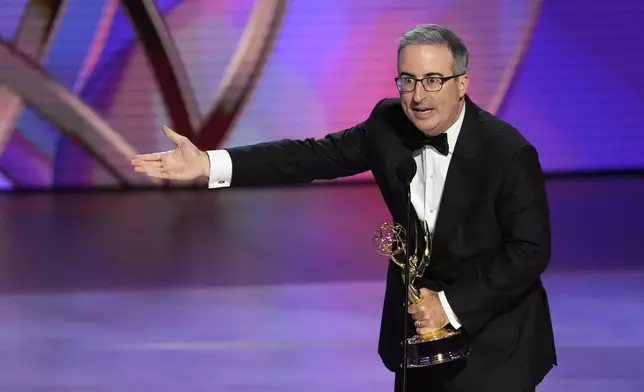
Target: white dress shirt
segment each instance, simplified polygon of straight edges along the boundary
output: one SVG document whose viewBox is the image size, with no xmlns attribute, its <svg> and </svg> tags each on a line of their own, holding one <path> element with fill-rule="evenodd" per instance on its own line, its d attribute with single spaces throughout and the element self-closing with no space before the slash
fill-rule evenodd
<svg viewBox="0 0 644 392">
<path fill-rule="evenodd" d="M 465 112 L 464 104 L 456 122 L 446 130 L 449 150 L 447 156 L 440 154 L 433 146 L 426 146 L 413 152 L 417 168 L 416 174 L 410 185 L 411 201 L 419 219 L 426 221 L 430 232 L 434 232 L 437 217 L 449 166 L 462 125 Z M 462 326 L 448 303 L 445 293 L 442 291 L 437 294 L 450 323 L 456 330 Z"/>
<path fill-rule="evenodd" d="M 448 141 L 449 151 L 447 156 L 442 155 L 430 146 L 426 146 L 414 152 L 414 159 L 417 165 L 417 172 L 410 185 L 412 204 L 419 218 L 426 221 L 430 231 L 434 231 L 436 221 L 448 169 L 464 118 L 465 107 L 464 105 L 457 120 L 446 132 Z M 207 150 L 210 162 L 210 170 L 208 187 L 212 189 L 230 186 L 232 178 L 232 162 L 229 154 L 224 150 Z M 449 305 L 445 294 L 442 290 L 438 295 L 441 303 L 451 325 L 456 329 L 460 328 L 461 324 Z"/>
</svg>

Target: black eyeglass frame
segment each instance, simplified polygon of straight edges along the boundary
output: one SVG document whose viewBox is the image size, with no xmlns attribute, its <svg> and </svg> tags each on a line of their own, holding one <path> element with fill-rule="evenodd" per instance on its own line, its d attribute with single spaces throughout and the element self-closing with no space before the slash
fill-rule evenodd
<svg viewBox="0 0 644 392">
<path fill-rule="evenodd" d="M 412 92 L 415 90 L 418 83 L 420 81 L 423 88 L 426 92 L 437 92 L 441 91 L 444 84 L 448 81 L 455 78 L 465 75 L 465 73 L 449 76 L 430 75 L 419 79 L 413 76 L 406 75 L 404 76 L 399 76 L 394 79 L 397 89 L 401 92 Z M 425 85 L 425 81 L 431 79 L 440 79 L 440 87 L 436 90 L 431 90 Z M 403 90 L 401 85 L 398 83 L 403 79 L 413 79 L 414 81 L 413 88 L 410 90 Z"/>
</svg>

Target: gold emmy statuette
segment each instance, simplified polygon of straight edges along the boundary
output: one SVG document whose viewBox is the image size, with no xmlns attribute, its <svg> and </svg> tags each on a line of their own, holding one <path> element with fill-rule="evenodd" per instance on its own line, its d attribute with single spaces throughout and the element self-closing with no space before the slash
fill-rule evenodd
<svg viewBox="0 0 644 392">
<path fill-rule="evenodd" d="M 409 255 L 408 243 L 404 228 L 400 224 L 382 223 L 374 234 L 374 244 L 381 255 L 389 256 L 390 260 L 402 269 L 402 277 L 407 286 L 410 302 L 419 303 L 422 299 L 420 291 L 414 284 L 415 280 L 422 277 L 430 259 L 432 237 L 425 222 L 422 232 L 422 238 L 417 238 L 414 245 L 414 252 Z M 469 344 L 462 332 L 454 329 L 449 324 L 439 329 L 424 335 L 415 335 L 407 340 L 407 367 L 412 368 L 436 365 L 467 357 L 470 352 Z M 398 260 L 397 256 L 409 256 L 410 276 L 409 282 L 405 282 L 405 262 Z"/>
</svg>

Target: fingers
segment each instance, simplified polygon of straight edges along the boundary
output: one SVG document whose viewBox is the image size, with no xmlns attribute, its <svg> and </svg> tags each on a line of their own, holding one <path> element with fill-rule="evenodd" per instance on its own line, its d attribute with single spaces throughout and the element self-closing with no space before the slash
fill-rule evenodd
<svg viewBox="0 0 644 392">
<path fill-rule="evenodd" d="M 162 160 L 164 156 L 168 155 L 174 151 L 163 151 L 165 152 L 160 152 L 144 154 L 139 154 L 131 158 L 132 163 L 138 163 L 154 161 L 160 161 Z"/>
<path fill-rule="evenodd" d="M 440 329 L 443 326 L 435 320 L 431 319 L 415 320 L 414 325 L 416 328 L 416 332 L 421 335 L 423 335 Z"/>
<path fill-rule="evenodd" d="M 424 306 L 420 304 L 413 304 L 408 307 L 408 313 L 413 316 L 411 317 L 415 320 L 424 320 L 428 318 L 429 318 L 430 314 Z"/>
<path fill-rule="evenodd" d="M 422 316 L 426 313 L 428 314 L 428 312 L 429 308 L 425 305 L 421 303 L 417 303 L 410 305 L 408 308 L 408 313 L 412 315 L 412 316 L 426 318 Z"/>
<path fill-rule="evenodd" d="M 167 151 L 144 154 L 139 154 L 134 156 L 131 160 L 132 164 L 140 163 L 142 162 L 159 161 L 170 154 L 178 150 L 175 149 Z M 190 143 L 184 143 L 189 139 L 175 132 L 171 129 L 164 125 L 163 130 L 164 134 L 178 146 L 181 145 L 185 146 Z"/>
<path fill-rule="evenodd" d="M 142 165 L 136 165 L 133 167 L 134 171 L 144 173 L 152 173 L 163 172 L 167 171 L 162 167 L 160 166 Z"/>
<path fill-rule="evenodd" d="M 135 168 L 139 167 L 140 168 L 160 168 L 164 165 L 163 164 L 162 160 L 158 160 L 144 161 L 134 159 L 133 158 L 132 163 Z"/>
<path fill-rule="evenodd" d="M 430 310 L 425 306 L 421 304 L 414 304 L 409 306 L 408 311 L 414 321 L 414 324 L 416 328 L 416 332 L 421 335 L 429 333 L 438 329 L 442 326 L 437 325 L 437 320 L 434 319 Z"/>
<path fill-rule="evenodd" d="M 168 172 L 163 166 L 163 162 L 161 159 L 157 160 L 138 160 L 133 157 L 132 162 L 133 170 L 136 172 L 143 173 L 151 177 L 158 178 L 167 179 L 170 177 Z"/>
<path fill-rule="evenodd" d="M 178 145 L 184 141 L 185 137 L 177 133 L 168 127 L 164 125 L 163 127 L 163 131 L 166 136 L 176 144 Z"/>
<path fill-rule="evenodd" d="M 414 326 L 418 328 L 423 328 L 438 329 L 437 325 L 438 325 L 434 320 L 430 319 L 424 319 L 422 320 L 418 320 L 414 321 Z"/>
<path fill-rule="evenodd" d="M 134 167 L 134 171 L 138 172 L 143 173 L 150 177 L 162 179 L 173 179 L 171 175 L 166 171 L 160 168 Z"/>
<path fill-rule="evenodd" d="M 423 328 L 418 328 L 416 329 L 416 333 L 419 335 L 425 335 L 438 330 L 439 329 L 441 329 L 437 327 L 421 327 Z"/>
<path fill-rule="evenodd" d="M 164 153 L 151 153 L 149 154 L 141 154 L 137 155 L 132 158 L 132 161 L 160 161 L 162 158 L 162 154 Z"/>
<path fill-rule="evenodd" d="M 420 303 L 410 305 L 408 308 L 408 312 L 413 318 L 417 333 L 421 335 L 429 333 L 440 329 L 445 326 L 448 322 L 444 313 L 437 293 L 424 288 L 420 288 L 420 295 L 422 299 Z"/>
<path fill-rule="evenodd" d="M 164 170 L 162 160 L 140 160 L 133 158 L 131 163 L 134 171 L 136 172 L 143 173 L 159 178 L 163 178 L 163 176 L 167 175 Z"/>
</svg>

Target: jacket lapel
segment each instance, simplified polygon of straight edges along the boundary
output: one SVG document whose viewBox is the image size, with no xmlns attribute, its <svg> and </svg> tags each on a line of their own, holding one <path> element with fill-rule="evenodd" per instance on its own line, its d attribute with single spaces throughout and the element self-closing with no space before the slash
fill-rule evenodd
<svg viewBox="0 0 644 392">
<path fill-rule="evenodd" d="M 434 232 L 432 258 L 439 261 L 443 259 L 456 229 L 460 226 L 476 193 L 476 189 L 481 179 L 482 164 L 480 159 L 482 151 L 480 132 L 479 113 L 480 109 L 466 97 L 466 112 L 462 127 L 457 141 L 454 150 L 447 174 Z"/>
</svg>

